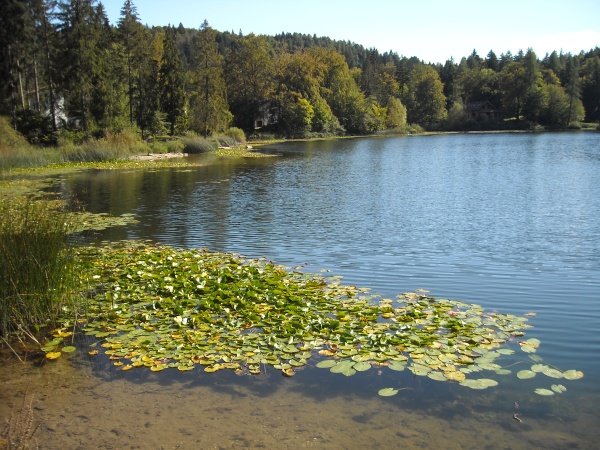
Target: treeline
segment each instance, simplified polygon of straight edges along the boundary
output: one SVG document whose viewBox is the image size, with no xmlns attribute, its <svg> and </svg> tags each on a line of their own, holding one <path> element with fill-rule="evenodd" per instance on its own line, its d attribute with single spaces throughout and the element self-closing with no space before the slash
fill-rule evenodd
<svg viewBox="0 0 600 450">
<path fill-rule="evenodd" d="M 403 131 L 411 124 L 429 129 L 531 128 L 540 125 L 556 128 L 578 127 L 581 121 L 600 122 L 600 48 L 576 55 L 552 53 L 540 60 L 533 51 L 497 55 L 491 50 L 484 59 L 474 52 L 457 63 L 451 59 L 443 65 L 426 64 L 414 57 L 408 58 L 363 47 L 354 43 L 307 35 L 285 33 L 271 37 L 216 31 L 205 21 L 198 30 L 180 27 L 148 27 L 141 24 L 133 1 L 125 0 L 117 25 L 109 24 L 103 5 L 95 0 L 3 0 L 0 4 L 0 115 L 10 116 L 15 127 L 34 142 L 53 142 L 59 130 L 76 130 L 89 135 L 136 126 L 144 137 L 192 132 L 207 136 L 235 125 L 248 133 L 269 132 L 289 136 L 374 133 L 389 129 Z"/>
</svg>

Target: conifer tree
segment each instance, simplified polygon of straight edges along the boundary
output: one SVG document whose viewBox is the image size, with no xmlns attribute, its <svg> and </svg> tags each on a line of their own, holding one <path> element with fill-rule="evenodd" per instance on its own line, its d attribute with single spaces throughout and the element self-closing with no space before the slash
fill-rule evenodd
<svg viewBox="0 0 600 450">
<path fill-rule="evenodd" d="M 193 42 L 193 55 L 195 67 L 192 71 L 191 76 L 193 89 L 191 93 L 190 103 L 193 114 L 192 123 L 194 127 L 206 137 L 213 132 L 225 129 L 233 118 L 228 108 L 226 97 L 226 87 L 223 72 L 223 58 L 218 52 L 215 32 L 205 19 Z"/>
<path fill-rule="evenodd" d="M 176 126 L 178 122 L 185 114 L 185 102 L 184 77 L 183 66 L 180 54 L 176 42 L 176 29 L 172 27 L 168 27 L 165 32 L 163 53 L 159 72 L 160 106 L 166 117 L 171 135 L 175 134 Z"/>
</svg>

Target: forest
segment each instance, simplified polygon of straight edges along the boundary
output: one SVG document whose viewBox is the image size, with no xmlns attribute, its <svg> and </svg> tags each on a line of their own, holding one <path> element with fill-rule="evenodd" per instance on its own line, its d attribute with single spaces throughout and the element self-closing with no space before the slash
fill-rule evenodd
<svg viewBox="0 0 600 450">
<path fill-rule="evenodd" d="M 429 64 L 418 59 L 366 48 L 356 43 L 294 33 L 266 36 L 214 30 L 205 19 L 197 30 L 181 26 L 143 26 L 133 1 L 125 0 L 117 24 L 110 24 L 102 3 L 95 0 L 3 0 L 0 5 L 0 113 L 33 144 L 54 145 L 58 136 L 97 136 L 131 127 L 144 138 L 192 134 L 207 136 L 238 126 L 249 136 L 257 134 L 290 137 L 375 134 L 391 130 L 396 133 L 429 130 L 577 129 L 600 120 L 600 47 L 574 55 L 555 51 L 540 58 L 533 50 L 480 56 L 474 51 L 459 61 L 449 60 L 442 64 Z"/>
</svg>

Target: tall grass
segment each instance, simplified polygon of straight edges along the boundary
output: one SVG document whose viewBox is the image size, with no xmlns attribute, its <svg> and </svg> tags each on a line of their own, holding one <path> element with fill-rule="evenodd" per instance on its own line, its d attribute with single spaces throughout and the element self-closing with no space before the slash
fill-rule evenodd
<svg viewBox="0 0 600 450">
<path fill-rule="evenodd" d="M 76 284 L 72 253 L 66 241 L 69 226 L 66 215 L 47 202 L 39 202 L 23 199 L 0 200 L 0 336 L 5 337 L 15 332 L 23 331 L 34 334 L 44 326 L 51 325 L 60 316 L 63 309 L 71 303 Z"/>
<path fill-rule="evenodd" d="M 7 117 L 0 116 L 0 171 L 18 167 L 30 167 L 43 165 L 58 161 L 58 156 L 55 151 L 44 148 L 38 148 L 31 146 L 22 135 L 13 129 Z"/>
<path fill-rule="evenodd" d="M 147 143 L 143 142 L 133 130 L 125 130 L 115 133 L 108 133 L 103 137 L 99 139 L 91 139 L 78 144 L 68 141 L 59 141 L 59 150 L 62 160 L 66 162 L 79 162 L 102 161 L 126 159 L 133 155 L 148 152 L 150 148 Z"/>
</svg>

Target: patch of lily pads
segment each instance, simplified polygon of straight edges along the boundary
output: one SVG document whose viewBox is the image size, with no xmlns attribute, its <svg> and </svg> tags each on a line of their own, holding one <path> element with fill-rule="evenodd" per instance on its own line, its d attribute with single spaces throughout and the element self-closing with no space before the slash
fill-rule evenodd
<svg viewBox="0 0 600 450">
<path fill-rule="evenodd" d="M 453 300 L 433 298 L 424 291 L 401 294 L 396 301 L 366 296 L 363 289 L 343 284 L 337 279 L 290 270 L 265 260 L 247 259 L 234 254 L 178 249 L 141 242 L 126 242 L 96 247 L 87 247 L 77 250 L 88 309 L 82 332 L 96 337 L 106 356 L 121 369 L 145 368 L 155 372 L 170 368 L 186 372 L 200 366 L 207 373 L 230 369 L 239 374 L 261 374 L 270 367 L 289 377 L 309 364 L 348 377 L 375 367 L 408 372 L 437 381 L 450 381 L 472 389 L 484 389 L 498 385 L 497 377 L 513 373 L 502 363 L 515 352 L 509 346 L 515 339 L 525 353 L 534 353 L 541 343 L 536 339 L 520 340 L 528 326 L 527 318 L 485 310 L 481 306 Z M 551 378 L 578 379 L 584 374 L 575 370 L 562 371 L 544 364 L 537 358 L 537 364 L 516 374 L 518 379 L 532 378 L 541 373 Z M 43 347 L 52 360 L 75 348 L 62 346 L 71 332 L 66 320 L 65 326 L 54 331 L 54 338 Z M 393 396 L 402 389 L 389 387 L 379 390 L 380 396 Z M 552 394 L 562 392 L 564 388 L 552 386 Z M 549 395 L 541 387 L 535 393 Z M 100 353 L 95 347 L 89 354 Z"/>
</svg>

